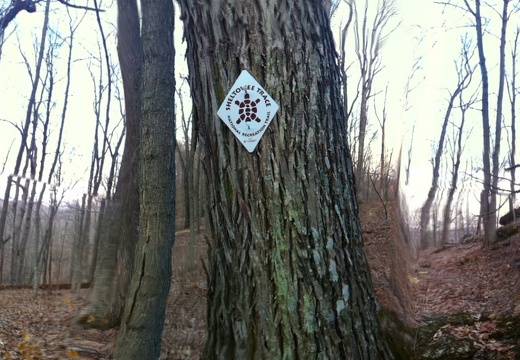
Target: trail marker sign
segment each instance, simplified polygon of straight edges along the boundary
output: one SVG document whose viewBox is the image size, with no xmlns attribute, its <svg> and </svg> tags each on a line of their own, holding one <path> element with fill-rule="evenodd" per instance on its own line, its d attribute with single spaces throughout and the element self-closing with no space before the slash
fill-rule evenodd
<svg viewBox="0 0 520 360">
<path fill-rule="evenodd" d="M 249 152 L 253 152 L 266 130 L 277 111 L 279 106 L 254 78 L 247 70 L 243 70 L 235 82 L 224 100 L 217 113 L 220 118 L 228 127 Z"/>
</svg>

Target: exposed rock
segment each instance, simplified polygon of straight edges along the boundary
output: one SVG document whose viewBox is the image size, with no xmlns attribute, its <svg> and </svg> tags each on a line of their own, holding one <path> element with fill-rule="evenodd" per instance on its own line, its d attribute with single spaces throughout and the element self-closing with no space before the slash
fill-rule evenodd
<svg viewBox="0 0 520 360">
<path fill-rule="evenodd" d="M 465 339 L 459 339 L 453 336 L 446 335 L 441 337 L 429 345 L 417 358 L 423 360 L 455 360 L 472 359 L 477 350 L 471 340 Z"/>
<path fill-rule="evenodd" d="M 514 317 L 499 319 L 488 319 L 479 314 L 472 314 L 462 313 L 427 320 L 419 327 L 415 329 L 415 333 L 413 346 L 414 350 L 412 356 L 395 355 L 397 359 L 424 360 L 462 360 L 466 359 L 481 360 L 490 360 L 518 358 L 518 352 L 517 345 L 520 338 L 520 318 Z M 413 333 L 409 329 L 406 334 Z"/>
<path fill-rule="evenodd" d="M 478 238 L 474 235 L 470 234 L 466 234 L 461 238 L 460 243 L 463 244 L 467 244 L 476 241 Z"/>
<path fill-rule="evenodd" d="M 518 228 L 518 224 L 514 223 L 510 223 L 497 229 L 496 231 L 497 237 L 500 240 L 504 240 L 518 233 L 519 229 Z"/>
<path fill-rule="evenodd" d="M 511 211 L 499 218 L 499 224 L 502 225 L 506 225 L 514 221 L 513 212 Z M 514 210 L 515 214 L 515 218 L 520 218 L 520 207 L 515 209 Z"/>
</svg>

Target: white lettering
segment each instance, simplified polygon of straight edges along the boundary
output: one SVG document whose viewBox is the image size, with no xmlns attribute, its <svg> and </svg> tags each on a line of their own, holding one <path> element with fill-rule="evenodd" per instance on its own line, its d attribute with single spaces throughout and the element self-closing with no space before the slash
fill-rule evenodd
<svg viewBox="0 0 520 360">
<path fill-rule="evenodd" d="M 238 87 L 231 93 L 226 102 L 226 111 L 230 111 L 231 107 L 232 101 L 235 97 L 242 89 L 241 87 Z"/>
<path fill-rule="evenodd" d="M 231 116 L 228 115 L 228 122 L 231 127 L 238 135 L 242 135 L 241 131 L 235 126 L 233 120 L 232 122 Z"/>
</svg>

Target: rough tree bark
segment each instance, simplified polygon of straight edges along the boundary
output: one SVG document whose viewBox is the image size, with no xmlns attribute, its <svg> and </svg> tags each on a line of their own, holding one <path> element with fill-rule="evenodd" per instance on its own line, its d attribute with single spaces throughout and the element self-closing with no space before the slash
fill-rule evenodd
<svg viewBox="0 0 520 360">
<path fill-rule="evenodd" d="M 139 238 L 136 249 L 134 268 L 125 304 L 123 316 L 115 347 L 113 358 L 126 360 L 157 359 L 160 354 L 161 335 L 164 324 L 164 314 L 171 281 L 171 252 L 175 236 L 175 125 L 174 102 L 175 86 L 173 32 L 174 9 L 172 0 L 141 0 L 142 28 L 141 36 L 143 52 L 141 141 L 139 161 L 139 198 L 140 202 L 139 223 Z"/>
<path fill-rule="evenodd" d="M 381 335 L 374 292 L 364 253 L 355 192 L 352 164 L 345 138 L 345 115 L 342 101 L 340 73 L 336 63 L 334 44 L 326 12 L 321 2 L 309 0 L 251 0 L 203 1 L 180 0 L 187 44 L 187 54 L 194 107 L 194 120 L 198 124 L 206 155 L 204 161 L 210 200 L 209 220 L 210 232 L 208 295 L 208 340 L 205 351 L 205 359 L 388 359 L 391 355 Z M 247 69 L 281 106 L 255 151 L 249 154 L 215 113 L 242 69 Z"/>
</svg>

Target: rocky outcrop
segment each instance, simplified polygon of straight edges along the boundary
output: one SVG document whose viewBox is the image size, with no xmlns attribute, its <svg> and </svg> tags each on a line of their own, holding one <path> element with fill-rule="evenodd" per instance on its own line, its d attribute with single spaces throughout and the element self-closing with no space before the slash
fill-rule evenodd
<svg viewBox="0 0 520 360">
<path fill-rule="evenodd" d="M 515 217 L 516 219 L 520 218 L 520 207 L 515 209 L 514 208 L 514 212 L 515 216 L 513 216 L 513 212 L 511 211 L 504 215 L 505 216 L 500 217 L 499 222 L 500 225 L 506 225 L 514 221 Z"/>
<path fill-rule="evenodd" d="M 423 320 L 418 327 L 410 327 L 401 322 L 394 314 L 383 313 L 381 319 L 383 330 L 396 359 L 409 360 L 450 360 L 491 359 L 506 359 L 519 358 L 520 352 L 517 345 L 520 338 L 520 318 L 487 319 L 479 315 L 464 313 L 438 317 L 433 319 Z"/>
</svg>

